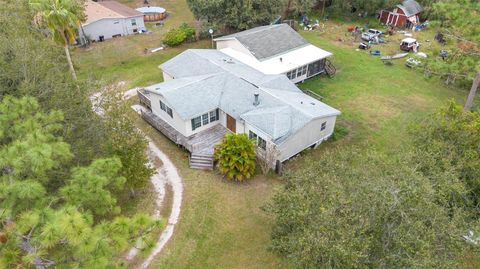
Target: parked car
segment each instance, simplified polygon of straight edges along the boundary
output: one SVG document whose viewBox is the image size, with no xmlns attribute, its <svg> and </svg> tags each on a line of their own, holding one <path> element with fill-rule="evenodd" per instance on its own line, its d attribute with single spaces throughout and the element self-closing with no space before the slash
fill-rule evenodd
<svg viewBox="0 0 480 269">
<path fill-rule="evenodd" d="M 400 44 L 400 48 L 403 52 L 404 51 L 411 52 L 409 51 L 417 52 L 420 46 L 416 39 L 412 38 L 406 38 L 402 40 Z"/>
<path fill-rule="evenodd" d="M 375 39 L 377 37 L 383 34 L 384 33 L 380 31 L 375 29 L 370 29 L 366 32 L 362 33 L 361 38 L 366 41 L 370 41 Z"/>
</svg>

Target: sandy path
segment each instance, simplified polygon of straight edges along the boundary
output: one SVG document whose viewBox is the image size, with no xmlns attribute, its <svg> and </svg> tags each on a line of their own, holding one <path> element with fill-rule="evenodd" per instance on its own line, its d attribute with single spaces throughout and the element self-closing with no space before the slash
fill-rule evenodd
<svg viewBox="0 0 480 269">
<path fill-rule="evenodd" d="M 156 201 L 156 208 L 153 217 L 158 219 L 160 216 L 160 209 L 162 208 L 166 190 L 166 184 L 170 185 L 173 193 L 171 213 L 168 219 L 167 225 L 160 235 L 155 246 L 150 254 L 138 268 L 144 269 L 149 267 L 149 266 L 154 259 L 161 251 L 172 236 L 176 224 L 180 215 L 181 209 L 183 190 L 182 180 L 176 168 L 167 155 L 162 152 L 147 135 L 142 132 L 147 140 L 148 141 L 147 152 L 151 165 L 154 166 L 155 160 L 157 158 L 164 164 L 160 167 L 157 167 L 155 174 L 150 179 L 157 194 Z M 91 98 L 93 109 L 98 115 L 103 115 L 103 111 L 98 108 L 98 100 L 101 96 L 101 93 L 95 93 Z M 139 249 L 133 246 L 128 252 L 126 256 L 126 260 L 131 260 L 138 254 Z M 135 88 L 124 92 L 124 98 L 128 99 L 136 95 L 137 88 Z M 137 113 L 141 113 L 145 108 L 139 105 L 133 105 L 132 107 Z"/>
<path fill-rule="evenodd" d="M 159 210 L 162 205 L 165 192 L 166 183 L 172 187 L 173 199 L 171 213 L 168 219 L 167 225 L 164 231 L 160 235 L 154 248 L 150 254 L 138 268 L 144 269 L 148 267 L 156 256 L 160 253 L 173 234 L 174 228 L 178 220 L 181 211 L 181 207 L 183 191 L 183 184 L 176 168 L 167 155 L 162 152 L 153 142 L 149 137 L 145 135 L 148 142 L 148 146 L 149 156 L 153 156 L 158 158 L 162 161 L 163 165 L 162 167 L 157 169 L 157 173 L 153 176 L 151 180 L 155 187 L 157 194 L 158 216 L 159 218 Z M 139 113 L 144 107 L 137 105 L 133 105 L 132 108 Z M 132 250 L 137 248 L 132 248 Z"/>
</svg>

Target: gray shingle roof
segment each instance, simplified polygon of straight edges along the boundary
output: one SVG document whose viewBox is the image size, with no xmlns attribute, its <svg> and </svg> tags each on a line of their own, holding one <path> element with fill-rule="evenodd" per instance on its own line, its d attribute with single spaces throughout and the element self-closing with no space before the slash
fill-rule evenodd
<svg viewBox="0 0 480 269">
<path fill-rule="evenodd" d="M 222 90 L 222 86 L 226 78 L 226 73 L 219 73 L 217 74 L 203 75 L 199 76 L 175 79 L 162 83 L 153 85 L 146 88 L 145 89 L 151 92 L 160 93 L 165 99 L 167 104 L 177 112 L 182 119 L 189 119 L 204 113 L 218 108 L 220 94 Z"/>
<path fill-rule="evenodd" d="M 296 31 L 286 24 L 278 24 L 276 25 L 261 26 L 237 33 L 215 39 L 216 40 L 225 40 L 235 38 L 244 46 L 259 60 L 261 60 L 287 52 L 296 48 L 308 45 L 308 42 L 296 32 Z"/>
<path fill-rule="evenodd" d="M 400 4 L 399 7 L 403 9 L 406 14 L 404 14 L 408 17 L 415 15 L 423 11 L 423 9 L 419 3 L 414 0 L 404 0 L 401 6 Z"/>
<path fill-rule="evenodd" d="M 160 66 L 166 72 L 176 78 L 174 79 L 145 88 L 150 92 L 162 95 L 166 101 L 185 121 L 217 108 L 238 119 L 242 119 L 268 135 L 276 142 L 280 143 L 299 130 L 314 118 L 338 115 L 339 111 L 305 94 L 299 89 L 284 75 L 266 75 L 240 62 L 217 50 L 188 50 Z M 259 94 L 260 104 L 256 106 L 253 104 L 255 92 Z"/>
</svg>

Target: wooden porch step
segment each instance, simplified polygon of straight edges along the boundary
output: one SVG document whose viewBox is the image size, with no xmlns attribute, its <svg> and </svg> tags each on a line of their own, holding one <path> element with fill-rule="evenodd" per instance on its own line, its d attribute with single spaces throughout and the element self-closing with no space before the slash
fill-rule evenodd
<svg viewBox="0 0 480 269">
<path fill-rule="evenodd" d="M 334 65 L 327 59 L 325 62 L 325 70 L 327 74 L 329 77 L 333 77 L 335 75 L 336 71 L 336 69 Z"/>
<path fill-rule="evenodd" d="M 190 163 L 189 161 L 190 168 L 196 169 L 213 170 L 213 164 L 214 160 L 212 155 L 198 154 L 193 153 L 190 157 Z"/>
</svg>

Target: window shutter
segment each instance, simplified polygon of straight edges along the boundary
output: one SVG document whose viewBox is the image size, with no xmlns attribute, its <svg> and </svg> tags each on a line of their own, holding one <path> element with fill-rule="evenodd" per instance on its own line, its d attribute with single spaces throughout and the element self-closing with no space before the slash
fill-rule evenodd
<svg viewBox="0 0 480 269">
<path fill-rule="evenodd" d="M 191 119 L 191 123 L 192 131 L 196 130 L 195 129 L 195 126 L 194 119 Z"/>
<path fill-rule="evenodd" d="M 216 112 L 216 120 L 219 120 L 219 110 L 217 107 Z"/>
</svg>

